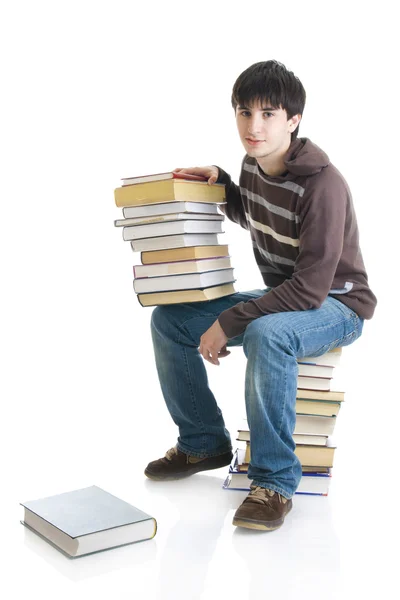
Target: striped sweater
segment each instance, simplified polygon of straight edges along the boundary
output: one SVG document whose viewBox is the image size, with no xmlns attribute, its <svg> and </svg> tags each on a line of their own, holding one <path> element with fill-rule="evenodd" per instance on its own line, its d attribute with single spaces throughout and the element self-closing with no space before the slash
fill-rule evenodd
<svg viewBox="0 0 400 600">
<path fill-rule="evenodd" d="M 272 289 L 261 298 L 240 303 L 220 314 L 219 323 L 229 339 L 241 334 L 252 320 L 271 313 L 315 309 L 330 295 L 347 305 L 363 319 L 370 319 L 373 315 L 377 300 L 369 286 L 360 248 L 357 222 L 350 191 L 345 180 L 338 170 L 331 164 L 327 155 L 307 138 L 299 138 L 292 143 L 285 157 L 286 172 L 282 176 L 270 177 L 264 173 L 255 159 L 246 155 L 243 160 L 239 186 L 233 183 L 229 175 L 220 168 L 218 183 L 226 184 L 227 204 L 222 207 L 227 217 L 249 231 L 256 260 L 265 284 Z"/>
</svg>

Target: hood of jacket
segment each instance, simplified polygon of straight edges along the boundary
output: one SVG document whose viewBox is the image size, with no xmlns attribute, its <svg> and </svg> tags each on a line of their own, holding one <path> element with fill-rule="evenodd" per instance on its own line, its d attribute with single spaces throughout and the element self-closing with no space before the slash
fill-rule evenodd
<svg viewBox="0 0 400 600">
<path fill-rule="evenodd" d="M 329 158 L 325 152 L 307 138 L 297 138 L 290 146 L 285 156 L 284 161 L 287 170 L 295 175 L 299 175 L 306 176 L 315 174 L 320 172 L 324 167 L 328 166 L 330 162 Z"/>
</svg>

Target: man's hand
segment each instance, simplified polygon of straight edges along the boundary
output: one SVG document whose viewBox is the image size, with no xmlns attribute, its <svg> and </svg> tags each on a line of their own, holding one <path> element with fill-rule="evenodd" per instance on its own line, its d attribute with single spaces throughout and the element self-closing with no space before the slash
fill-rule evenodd
<svg viewBox="0 0 400 600">
<path fill-rule="evenodd" d="M 185 174 L 185 173 L 195 175 L 199 175 L 203 176 L 207 178 L 207 183 L 210 185 L 214 184 L 217 180 L 219 176 L 219 171 L 217 167 L 213 166 L 206 166 L 204 167 L 200 167 L 180 168 L 174 169 L 174 172 Z"/>
<path fill-rule="evenodd" d="M 200 342 L 199 351 L 203 358 L 212 364 L 216 365 L 220 365 L 218 358 L 227 357 L 230 353 L 226 348 L 226 344 L 228 340 L 217 319 L 217 321 L 200 337 Z"/>
</svg>

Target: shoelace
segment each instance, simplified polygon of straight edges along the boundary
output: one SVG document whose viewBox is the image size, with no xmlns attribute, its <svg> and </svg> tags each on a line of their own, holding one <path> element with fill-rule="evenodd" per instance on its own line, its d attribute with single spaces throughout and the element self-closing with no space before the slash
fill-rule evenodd
<svg viewBox="0 0 400 600">
<path fill-rule="evenodd" d="M 251 488 L 251 490 L 248 496 L 264 503 L 266 502 L 276 494 L 277 494 L 279 502 L 286 503 L 287 500 L 278 493 L 272 490 L 265 488 L 257 486 Z"/>
<path fill-rule="evenodd" d="M 167 451 L 164 458 L 165 458 L 169 461 L 171 461 L 173 456 L 178 454 L 178 451 L 176 446 Z"/>
</svg>

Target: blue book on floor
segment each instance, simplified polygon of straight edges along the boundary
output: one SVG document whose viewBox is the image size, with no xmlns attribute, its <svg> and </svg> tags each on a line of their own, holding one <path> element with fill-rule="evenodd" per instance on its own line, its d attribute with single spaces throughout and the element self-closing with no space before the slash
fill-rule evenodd
<svg viewBox="0 0 400 600">
<path fill-rule="evenodd" d="M 21 503 L 24 508 L 24 519 L 21 523 L 47 541 L 70 558 L 74 558 L 117 547 L 153 538 L 156 534 L 157 526 L 156 520 L 151 516 L 96 486 L 85 488 L 32 501 Z"/>
</svg>

